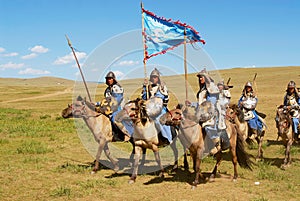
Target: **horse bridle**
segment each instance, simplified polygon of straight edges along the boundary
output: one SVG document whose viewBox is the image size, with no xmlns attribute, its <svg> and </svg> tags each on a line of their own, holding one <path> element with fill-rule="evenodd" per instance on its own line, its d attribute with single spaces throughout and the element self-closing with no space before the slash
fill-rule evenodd
<svg viewBox="0 0 300 201">
<path fill-rule="evenodd" d="M 77 112 L 81 115 L 76 115 L 76 116 L 88 119 L 88 118 L 93 117 L 97 117 L 101 115 L 102 115 L 102 113 L 98 113 L 95 115 L 87 115 L 86 112 L 87 114 L 86 107 L 86 103 L 84 102 L 82 102 L 82 105 L 80 109 L 73 109 L 74 107 L 74 106 L 72 108 L 72 110 L 73 116 L 75 112 Z M 78 108 L 78 105 L 77 107 L 75 103 L 75 105 L 75 108 Z M 73 105 L 74 105 L 74 104 L 71 104 Z"/>
</svg>

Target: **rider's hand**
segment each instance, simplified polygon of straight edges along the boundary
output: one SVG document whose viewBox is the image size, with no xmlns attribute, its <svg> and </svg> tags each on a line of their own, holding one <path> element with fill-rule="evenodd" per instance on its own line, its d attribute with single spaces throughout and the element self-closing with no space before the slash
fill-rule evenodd
<svg viewBox="0 0 300 201">
<path fill-rule="evenodd" d="M 148 79 L 146 77 L 144 80 L 143 86 L 147 86 L 148 84 Z"/>
<path fill-rule="evenodd" d="M 186 100 L 185 103 L 186 106 L 190 106 L 191 104 L 192 103 L 188 100 Z"/>
</svg>

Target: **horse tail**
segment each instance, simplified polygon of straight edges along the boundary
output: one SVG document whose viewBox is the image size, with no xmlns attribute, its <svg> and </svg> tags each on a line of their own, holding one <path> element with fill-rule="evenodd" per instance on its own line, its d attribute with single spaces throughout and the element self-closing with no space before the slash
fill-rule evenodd
<svg viewBox="0 0 300 201">
<path fill-rule="evenodd" d="M 237 159 L 239 164 L 242 168 L 248 169 L 252 171 L 252 165 L 255 163 L 250 159 L 253 158 L 253 155 L 250 154 L 246 152 L 243 138 L 241 134 L 237 133 L 237 137 L 236 148 Z"/>
</svg>

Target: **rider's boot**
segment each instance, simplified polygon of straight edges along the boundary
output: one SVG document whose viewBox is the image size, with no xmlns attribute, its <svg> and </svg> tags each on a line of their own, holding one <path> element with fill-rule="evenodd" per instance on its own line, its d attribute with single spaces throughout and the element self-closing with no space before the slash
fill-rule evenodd
<svg viewBox="0 0 300 201">
<path fill-rule="evenodd" d="M 210 150 L 210 154 L 213 155 L 214 155 L 220 151 L 221 150 L 221 146 L 220 139 L 219 137 L 217 138 L 212 139 L 213 143 L 214 143 L 214 147 Z"/>
<path fill-rule="evenodd" d="M 124 133 L 124 141 L 126 142 L 130 140 L 130 138 L 131 138 L 129 133 L 123 124 L 120 122 L 114 121 L 116 122 L 114 122 L 117 127 Z"/>
</svg>

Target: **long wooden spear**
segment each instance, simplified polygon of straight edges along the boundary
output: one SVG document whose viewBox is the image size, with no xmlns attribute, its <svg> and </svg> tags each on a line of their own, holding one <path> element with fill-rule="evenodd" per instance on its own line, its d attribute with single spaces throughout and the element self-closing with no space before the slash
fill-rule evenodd
<svg viewBox="0 0 300 201">
<path fill-rule="evenodd" d="M 186 28 L 184 28 L 184 64 L 185 80 L 185 90 L 186 100 L 188 100 L 188 78 L 187 71 L 188 73 L 187 67 L 186 52 L 186 37 L 187 39 L 186 34 Z"/>
<path fill-rule="evenodd" d="M 73 47 L 72 46 L 71 42 L 67 36 L 66 34 L 65 36 L 68 42 L 68 44 L 72 51 L 78 67 L 83 81 L 88 97 L 90 102 L 92 102 L 91 98 L 86 82 L 81 69 L 79 62 L 76 55 Z"/>
</svg>

